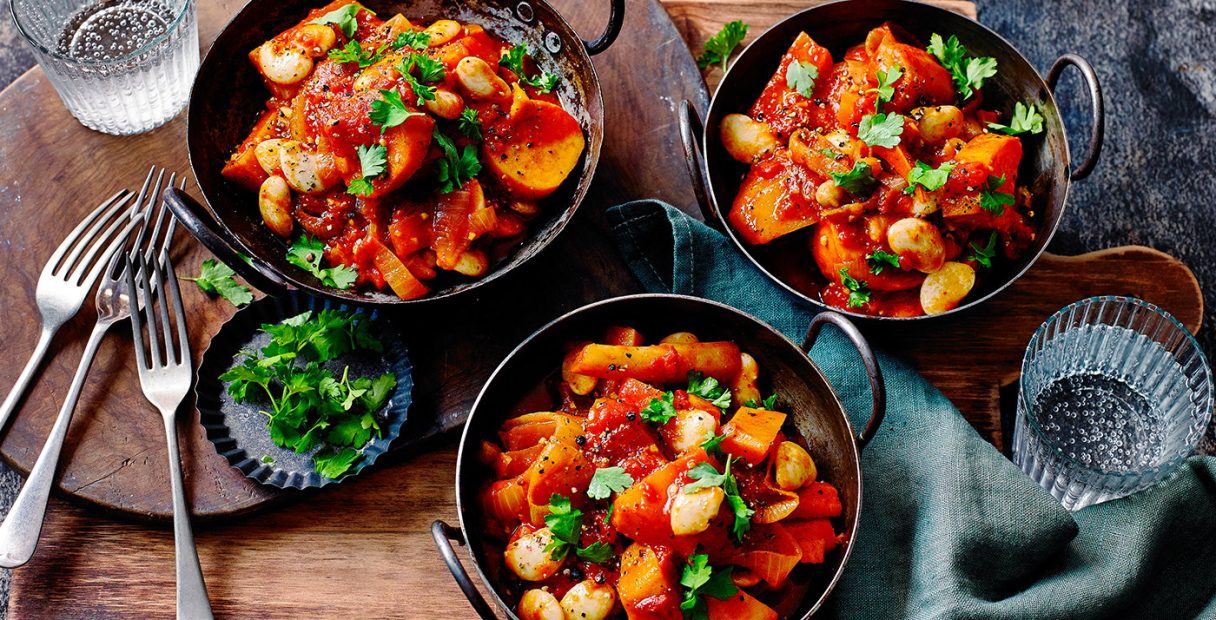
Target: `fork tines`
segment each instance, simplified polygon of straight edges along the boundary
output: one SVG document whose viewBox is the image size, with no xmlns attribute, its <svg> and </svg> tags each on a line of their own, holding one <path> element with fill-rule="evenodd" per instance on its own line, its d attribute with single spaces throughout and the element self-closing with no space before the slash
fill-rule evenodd
<svg viewBox="0 0 1216 620">
<path fill-rule="evenodd" d="M 141 254 L 145 262 L 150 262 L 162 252 L 168 252 L 173 241 L 176 228 L 176 220 L 164 204 L 163 191 L 176 183 L 177 173 L 169 173 L 168 184 L 164 183 L 165 169 L 152 165 L 136 199 L 136 213 L 142 222 L 137 234 L 131 243 L 128 252 L 132 255 Z M 108 279 L 117 287 L 122 287 L 122 272 L 126 265 L 122 254 L 115 254 L 108 272 Z M 187 181 L 183 178 L 180 185 L 183 189 Z M 155 222 L 149 225 L 155 212 Z"/>
<path fill-rule="evenodd" d="M 190 355 L 183 308 L 179 287 L 173 266 L 166 251 L 162 251 L 150 264 L 140 255 L 127 255 L 126 278 L 130 299 L 139 299 L 142 293 L 143 303 L 142 311 L 132 311 L 132 319 L 136 360 L 141 371 L 188 364 Z M 146 353 L 143 331 L 146 324 L 147 331 Z M 169 313 L 171 305 L 173 314 L 171 322 Z"/>
<path fill-rule="evenodd" d="M 125 243 L 138 213 L 139 202 L 131 202 L 136 195 L 126 190 L 120 190 L 88 215 L 64 240 L 46 264 L 43 272 L 75 286 L 85 286 L 94 281 L 109 260 L 109 256 Z M 93 262 L 100 252 L 100 260 Z"/>
</svg>

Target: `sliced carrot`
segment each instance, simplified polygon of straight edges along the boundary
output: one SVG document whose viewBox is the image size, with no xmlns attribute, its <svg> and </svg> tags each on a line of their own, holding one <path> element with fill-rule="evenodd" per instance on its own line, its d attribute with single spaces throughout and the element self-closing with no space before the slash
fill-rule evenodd
<svg viewBox="0 0 1216 620">
<path fill-rule="evenodd" d="M 621 604 L 630 620 L 682 620 L 683 616 L 679 606 L 681 599 L 676 562 L 671 549 L 663 546 L 650 546 L 636 541 L 623 552 L 620 562 L 620 575 L 617 585 L 617 591 Z"/>
</svg>

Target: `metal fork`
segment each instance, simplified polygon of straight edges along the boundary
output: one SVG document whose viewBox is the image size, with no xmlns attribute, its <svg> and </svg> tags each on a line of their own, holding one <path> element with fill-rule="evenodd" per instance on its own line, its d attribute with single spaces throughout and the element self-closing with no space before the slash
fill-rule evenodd
<svg viewBox="0 0 1216 620">
<path fill-rule="evenodd" d="M 173 499 L 177 589 L 177 619 L 212 619 L 212 613 L 190 525 L 190 512 L 184 493 L 176 427 L 176 412 L 189 390 L 192 382 L 192 361 L 179 287 L 173 266 L 166 252 L 150 265 L 144 261 L 128 262 L 126 277 L 129 297 L 144 296 L 143 310 L 130 314 L 141 385 L 148 400 L 160 411 L 166 432 Z M 145 349 L 143 324 L 147 324 L 147 353 Z M 168 313 L 171 306 L 173 314 L 172 324 Z"/>
<path fill-rule="evenodd" d="M 121 275 L 125 267 L 124 254 L 116 252 L 105 266 L 104 276 L 96 294 L 95 302 L 98 318 L 87 342 L 76 373 L 54 425 L 28 478 L 0 527 L 0 567 L 13 568 L 26 564 L 36 550 L 62 447 L 84 382 L 99 345 L 107 332 L 114 324 L 130 316 L 132 303 Z M 168 227 L 159 248 L 156 243 L 166 215 L 164 206 L 159 209 L 155 227 L 149 238 L 147 225 L 160 200 L 165 172 L 154 167 L 150 171 L 137 199 L 134 223 L 140 228 L 130 253 L 152 255 L 167 250 L 172 240 L 174 220 L 168 216 Z M 176 176 L 171 174 L 169 184 L 173 183 Z"/>
<path fill-rule="evenodd" d="M 36 301 L 42 324 L 39 338 L 34 351 L 0 408 L 0 431 L 4 428 L 16 408 L 47 351 L 54 336 L 62 325 L 79 311 L 92 287 L 107 264 L 127 240 L 132 229 L 139 225 L 136 208 L 140 202 L 130 203 L 135 194 L 123 189 L 94 209 L 65 239 L 47 262 L 40 276 L 36 290 Z"/>
</svg>

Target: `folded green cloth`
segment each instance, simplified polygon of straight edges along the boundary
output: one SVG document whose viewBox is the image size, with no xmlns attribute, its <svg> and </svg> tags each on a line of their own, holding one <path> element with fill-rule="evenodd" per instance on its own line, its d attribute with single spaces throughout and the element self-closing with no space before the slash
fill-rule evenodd
<svg viewBox="0 0 1216 620">
<path fill-rule="evenodd" d="M 864 506 L 853 556 L 823 614 L 845 618 L 1216 618 L 1216 457 L 1193 457 L 1168 481 L 1147 491 L 1070 513 L 974 431 L 948 399 L 893 356 L 880 354 L 889 400 L 885 423 L 863 453 Z M 762 318 L 798 342 L 815 310 L 770 282 L 720 234 L 664 203 L 642 200 L 609 209 L 608 218 L 621 251 L 643 285 L 650 291 L 689 294 L 724 302 Z M 811 354 L 850 411 L 860 415 L 870 408 L 868 383 L 854 350 L 838 332 L 828 329 Z"/>
</svg>

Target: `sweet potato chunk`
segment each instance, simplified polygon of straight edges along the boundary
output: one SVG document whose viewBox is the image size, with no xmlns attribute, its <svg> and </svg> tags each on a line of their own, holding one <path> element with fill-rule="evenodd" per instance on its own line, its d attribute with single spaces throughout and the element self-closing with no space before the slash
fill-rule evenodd
<svg viewBox="0 0 1216 620">
<path fill-rule="evenodd" d="M 1022 155 L 1022 146 L 1020 140 L 1016 137 L 999 134 L 986 133 L 976 136 L 958 152 L 955 159 L 958 163 L 973 162 L 984 164 L 988 168 L 990 176 L 997 177 L 1004 176 L 1006 180 L 996 191 L 1013 194 L 1016 183 L 1018 168 Z"/>
<path fill-rule="evenodd" d="M 570 370 L 575 373 L 605 379 L 621 379 L 632 378 L 651 383 L 672 383 L 685 381 L 689 372 L 695 370 L 723 381 L 731 381 L 738 372 L 741 364 L 739 347 L 732 342 L 704 342 L 683 344 L 661 344 L 645 346 L 633 346 L 590 344 L 584 346 L 570 363 Z"/>
<path fill-rule="evenodd" d="M 786 414 L 767 410 L 748 407 L 740 407 L 732 418 L 722 429 L 725 436 L 721 444 L 723 451 L 745 461 L 754 466 L 764 460 L 777 437 L 786 418 Z"/>
<path fill-rule="evenodd" d="M 539 100 L 528 99 L 516 85 L 515 101 L 507 118 L 489 127 L 483 145 L 483 162 L 513 197 L 528 200 L 538 200 L 554 192 L 576 167 L 585 147 L 585 141 L 581 127 L 575 119 L 559 105 Z"/>
<path fill-rule="evenodd" d="M 871 31 L 867 38 L 866 47 L 872 57 L 870 79 L 878 69 L 887 70 L 896 66 L 903 68 L 903 75 L 894 85 L 894 96 L 884 109 L 891 112 L 904 113 L 919 105 L 940 105 L 952 103 L 955 94 L 952 79 L 949 72 L 940 65 L 934 57 L 924 50 L 898 41 L 887 25 Z"/>
<path fill-rule="evenodd" d="M 658 469 L 620 493 L 614 503 L 612 523 L 618 532 L 635 540 L 654 544 L 669 543 L 674 536 L 666 510 L 670 487 L 696 464 L 710 461 L 704 449 L 698 448 Z"/>
<path fill-rule="evenodd" d="M 635 542 L 623 552 L 620 562 L 620 574 L 617 590 L 620 602 L 630 620 L 682 620 L 683 616 L 679 606 L 681 599 L 676 562 L 671 549 L 660 546 L 651 546 Z"/>
<path fill-rule="evenodd" d="M 799 34 L 780 62 L 776 71 L 749 112 L 749 116 L 756 120 L 766 123 L 783 138 L 788 138 L 789 134 L 800 127 L 815 125 L 816 112 L 821 107 L 815 104 L 815 97 L 808 98 L 789 87 L 786 76 L 790 65 L 796 61 L 810 63 L 818 72 L 815 92 L 821 91 L 820 86 L 829 87 L 829 78 L 833 65 L 830 52 L 818 44 L 804 32 Z"/>
<path fill-rule="evenodd" d="M 724 600 L 720 600 L 713 597 L 706 597 L 709 620 L 777 620 L 778 614 L 766 605 L 743 590 L 739 590 L 736 594 Z"/>
<path fill-rule="evenodd" d="M 816 185 L 806 173 L 804 168 L 792 163 L 786 151 L 780 151 L 771 158 L 752 166 L 744 180 L 728 214 L 728 220 L 733 229 L 749 244 L 764 244 L 788 234 L 812 225 L 819 221 L 819 208 L 814 199 Z"/>
</svg>

